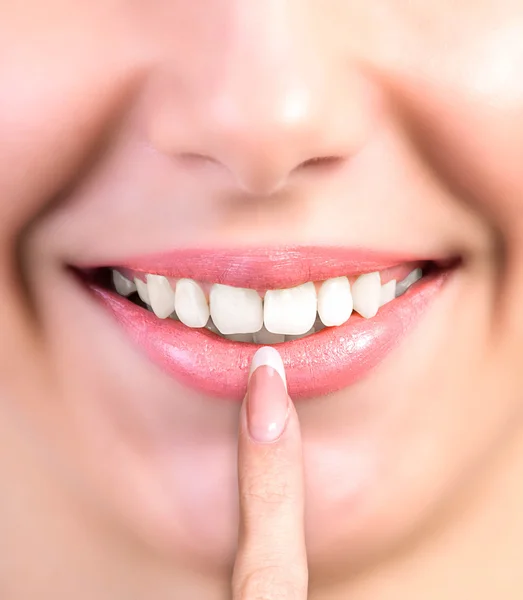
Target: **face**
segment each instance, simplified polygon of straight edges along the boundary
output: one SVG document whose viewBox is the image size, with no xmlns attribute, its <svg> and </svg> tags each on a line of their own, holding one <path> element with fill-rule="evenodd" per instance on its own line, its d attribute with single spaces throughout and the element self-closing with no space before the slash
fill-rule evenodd
<svg viewBox="0 0 523 600">
<path fill-rule="evenodd" d="M 520 163 L 523 147 L 523 6 L 511 0 L 349 2 L 345 0 L 238 3 L 228 0 L 131 2 L 37 0 L 29 4 L 5 3 L 0 10 L 0 271 L 3 283 L 0 360 L 3 420 L 10 432 L 4 455 L 23 440 L 48 483 L 102 522 L 159 549 L 187 568 L 202 564 L 225 577 L 234 556 L 237 524 L 236 469 L 237 420 L 254 341 L 280 344 L 302 428 L 306 466 L 307 537 L 312 578 L 337 577 L 356 561 L 370 562 L 425 528 L 443 507 L 452 505 L 515 430 L 520 418 L 522 375 L 517 366 L 523 345 L 520 298 L 523 293 L 523 177 Z M 113 269 L 146 288 L 156 312 L 178 313 L 178 320 L 159 318 L 134 296 L 115 294 L 107 270 Z M 376 312 L 377 285 L 400 280 L 421 266 L 424 278 Z M 221 333 L 248 335 L 251 343 L 227 338 L 205 329 L 207 304 Z M 317 306 L 326 328 L 296 341 L 315 322 Z M 254 338 L 263 320 L 275 337 Z M 304 284 L 297 293 L 264 292 Z M 251 331 L 243 331 L 238 315 L 251 319 Z M 349 319 L 340 316 L 351 301 L 356 309 Z M 213 284 L 257 290 L 253 294 Z"/>
</svg>

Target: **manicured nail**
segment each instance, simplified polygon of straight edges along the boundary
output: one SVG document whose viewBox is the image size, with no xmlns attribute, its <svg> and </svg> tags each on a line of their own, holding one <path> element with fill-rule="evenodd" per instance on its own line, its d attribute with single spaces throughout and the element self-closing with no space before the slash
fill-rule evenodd
<svg viewBox="0 0 523 600">
<path fill-rule="evenodd" d="M 279 353 L 272 347 L 261 347 L 254 356 L 252 362 L 247 394 L 247 422 L 251 438 L 260 443 L 270 443 L 276 441 L 282 434 L 285 428 L 288 417 L 289 407 L 284 366 Z"/>
</svg>

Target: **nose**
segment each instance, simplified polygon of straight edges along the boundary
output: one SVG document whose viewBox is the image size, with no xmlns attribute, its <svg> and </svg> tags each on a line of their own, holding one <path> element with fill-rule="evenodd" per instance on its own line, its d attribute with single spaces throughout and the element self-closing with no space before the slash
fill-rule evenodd
<svg viewBox="0 0 523 600">
<path fill-rule="evenodd" d="M 358 70 L 336 56 L 325 39 L 319 39 L 312 22 L 307 28 L 302 1 L 295 2 L 268 1 L 235 3 L 234 17 L 227 22 L 226 35 L 222 29 L 223 44 L 205 50 L 205 42 L 195 40 L 194 60 L 179 68 L 177 93 L 167 101 L 164 96 L 161 110 L 155 112 L 150 128 L 151 144 L 166 154 L 206 162 L 211 161 L 229 172 L 239 187 L 251 194 L 264 195 L 272 193 L 288 183 L 297 172 L 307 169 L 312 173 L 319 163 L 345 163 L 366 143 L 374 117 L 374 106 L 369 84 Z M 289 9 L 301 6 L 299 18 Z"/>
</svg>

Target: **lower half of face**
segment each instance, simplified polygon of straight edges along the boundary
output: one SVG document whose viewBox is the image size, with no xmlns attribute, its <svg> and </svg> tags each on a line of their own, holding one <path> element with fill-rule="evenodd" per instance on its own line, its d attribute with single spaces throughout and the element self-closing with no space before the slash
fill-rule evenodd
<svg viewBox="0 0 523 600">
<path fill-rule="evenodd" d="M 518 428 L 522 377 L 517 367 L 523 333 L 518 299 L 523 291 L 523 235 L 521 155 L 523 148 L 523 90 L 513 76 L 523 56 L 523 38 L 514 35 L 523 12 L 485 0 L 482 12 L 470 1 L 457 11 L 450 3 L 397 2 L 389 19 L 378 19 L 365 3 L 290 2 L 276 15 L 263 4 L 242 12 L 235 3 L 206 2 L 207 19 L 188 2 L 108 9 L 103 2 L 52 3 L 58 18 L 10 7 L 0 9 L 0 52 L 9 58 L 0 67 L 1 193 L 0 264 L 4 288 L 0 325 L 5 340 L 0 355 L 6 402 L 1 416 L 28 442 L 50 477 L 143 540 L 182 560 L 227 572 L 235 550 L 237 521 L 236 438 L 239 404 L 245 392 L 250 358 L 260 345 L 275 345 L 281 352 L 303 431 L 307 486 L 307 534 L 312 574 L 337 575 L 351 565 L 371 561 L 421 530 L 457 497 Z M 460 29 L 455 47 L 447 41 L 450 27 Z"/>
</svg>

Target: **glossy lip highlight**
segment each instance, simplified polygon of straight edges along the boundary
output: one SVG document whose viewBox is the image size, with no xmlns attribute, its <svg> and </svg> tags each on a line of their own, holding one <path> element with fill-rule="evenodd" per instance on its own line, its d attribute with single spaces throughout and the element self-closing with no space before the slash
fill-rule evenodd
<svg viewBox="0 0 523 600">
<path fill-rule="evenodd" d="M 450 271 L 441 271 L 427 276 L 402 296 L 381 308 L 377 316 L 368 320 L 355 314 L 342 326 L 325 329 L 311 336 L 278 345 L 285 365 L 290 393 L 294 400 L 322 396 L 353 384 L 381 362 L 401 341 L 415 324 L 441 288 Z M 250 362 L 259 345 L 226 340 L 205 329 L 190 329 L 178 321 L 157 319 L 153 314 L 128 300 L 98 286 L 90 286 L 95 296 L 114 316 L 133 342 L 147 354 L 151 360 L 183 384 L 202 393 L 218 398 L 241 400 L 245 393 Z M 196 279 L 245 286 L 249 283 L 268 288 L 288 287 L 312 280 L 326 279 L 342 274 L 381 270 L 415 259 L 394 257 L 359 251 L 319 248 L 295 249 L 290 252 L 281 250 L 253 250 L 245 252 L 182 252 L 125 263 L 129 268 L 158 273 L 172 277 L 191 276 Z"/>
</svg>

